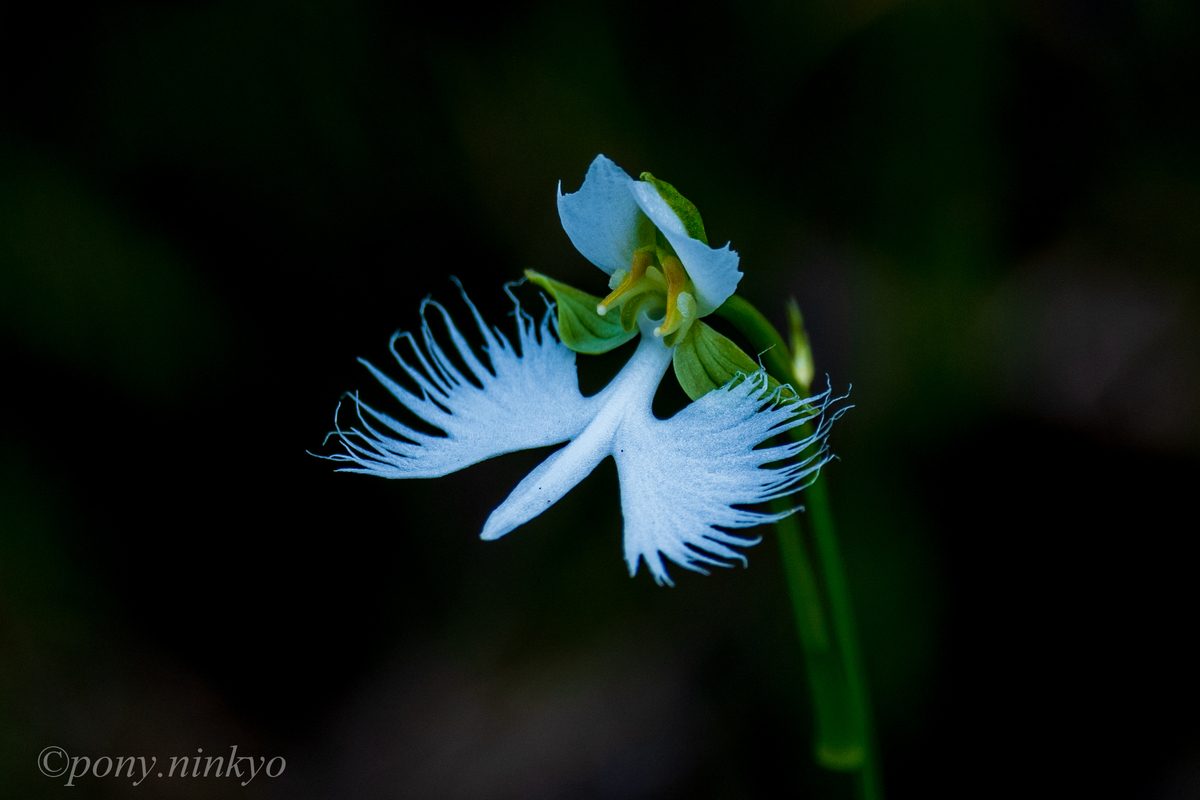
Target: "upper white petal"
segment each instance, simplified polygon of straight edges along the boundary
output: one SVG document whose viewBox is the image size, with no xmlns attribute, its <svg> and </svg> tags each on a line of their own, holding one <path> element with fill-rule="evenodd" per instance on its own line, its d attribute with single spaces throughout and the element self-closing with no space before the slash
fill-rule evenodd
<svg viewBox="0 0 1200 800">
<path fill-rule="evenodd" d="M 463 296 L 484 339 L 485 366 L 440 304 L 428 300 L 422 305 L 421 346 L 409 332 L 393 336 L 391 349 L 401 368 L 419 388 L 419 394 L 407 389 L 364 360 L 371 373 L 415 416 L 446 433 L 443 437 L 419 431 L 355 398 L 359 427 L 337 432 L 346 452 L 329 458 L 354 464 L 341 470 L 398 478 L 438 477 L 503 453 L 559 443 L 577 437 L 594 414 L 594 398 L 584 398 L 578 388 L 574 354 L 552 334 L 552 314 L 549 308 L 539 325 L 516 305 L 519 353 L 505 336 L 487 326 L 464 292 Z M 465 376 L 435 339 L 426 314 L 432 307 L 442 319 L 457 355 L 470 374 Z M 403 340 L 412 354 L 404 356 L 395 345 Z"/>
<path fill-rule="evenodd" d="M 634 181 L 618 166 L 603 155 L 598 155 L 589 167 L 582 186 L 577 192 L 564 195 L 559 184 L 558 195 L 558 209 L 563 227 L 574 245 L 587 259 L 610 275 L 617 269 L 628 269 L 633 253 L 640 245 L 638 238 L 639 227 L 643 215 L 631 191 Z"/>
<path fill-rule="evenodd" d="M 655 187 L 647 181 L 631 181 L 631 191 L 639 207 L 665 236 L 675 250 L 696 287 L 699 316 L 708 315 L 733 295 L 742 276 L 738 268 L 739 256 L 727 243 L 722 249 L 715 249 L 688 235 L 678 216 L 662 198 Z"/>
<path fill-rule="evenodd" d="M 824 414 L 830 393 L 811 398 L 809 403 L 780 404 L 778 394 L 769 390 L 762 370 L 739 383 L 711 391 L 667 420 L 656 420 L 651 413 L 626 415 L 613 446 L 621 488 L 625 557 L 632 576 L 643 559 L 658 583 L 672 583 L 661 558 L 702 573 L 706 564 L 728 566 L 730 560 L 746 561 L 733 547 L 752 545 L 759 540 L 734 536 L 717 528 L 744 528 L 774 521 L 792 512 L 769 514 L 734 507 L 761 503 L 797 492 L 826 460 L 825 439 L 835 414 Z M 819 415 L 823 418 L 817 432 L 803 442 L 756 449 L 764 441 Z M 799 462 L 777 464 L 807 451 Z"/>
<path fill-rule="evenodd" d="M 735 292 L 742 275 L 738 268 L 739 256 L 727 243 L 723 248 L 715 249 L 688 235 L 678 216 L 662 198 L 651 183 L 634 180 L 606 156 L 600 155 L 591 163 L 580 191 L 565 195 L 558 188 L 558 207 L 562 224 L 573 244 L 587 259 L 610 275 L 618 269 L 628 269 L 634 251 L 644 243 L 639 240 L 640 223 L 646 216 L 662 232 L 679 256 L 696 287 L 698 311 L 701 316 L 711 313 Z"/>
</svg>

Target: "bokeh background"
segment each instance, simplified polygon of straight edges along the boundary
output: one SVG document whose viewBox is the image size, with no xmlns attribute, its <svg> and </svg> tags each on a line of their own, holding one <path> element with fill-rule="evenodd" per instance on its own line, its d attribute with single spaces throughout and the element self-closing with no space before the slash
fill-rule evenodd
<svg viewBox="0 0 1200 800">
<path fill-rule="evenodd" d="M 750 566 L 701 577 L 676 569 L 674 590 L 625 574 L 612 461 L 540 518 L 495 544 L 476 538 L 487 513 L 546 452 L 510 455 L 441 480 L 403 483 L 333 473 L 324 439 L 343 391 L 388 403 L 355 357 L 386 363 L 388 335 L 417 325 L 419 300 L 432 293 L 465 320 L 451 277 L 458 276 L 490 321 L 510 331 L 502 285 L 530 267 L 598 293 L 604 277 L 574 251 L 556 219 L 555 185 L 574 191 L 596 153 L 671 181 L 701 209 L 712 241 L 731 241 L 742 257 L 742 293 L 782 325 L 787 296 L 801 301 L 821 372 L 856 403 L 835 429 L 828 477 L 856 600 L 890 797 L 1200 797 L 1195 491 L 1200 473 L 1200 113 L 1200 8 L 1186 0 L 913 1 L 501 4 L 472 12 L 460 5 L 257 0 L 246 2 L 4 4 L 0 16 L 0 566 L 0 794 L 13 797 L 845 798 L 849 784 L 812 766 L 809 699 L 772 532 L 750 552 Z M 241 787 L 233 780 L 46 779 L 34 762 L 49 744 L 86 756 L 223 754 L 236 743 L 240 754 L 287 758 L 285 774 Z M 621 354 L 582 363 L 583 384 L 595 390 L 620 366 Z M 663 414 L 680 399 L 664 388 Z"/>
</svg>

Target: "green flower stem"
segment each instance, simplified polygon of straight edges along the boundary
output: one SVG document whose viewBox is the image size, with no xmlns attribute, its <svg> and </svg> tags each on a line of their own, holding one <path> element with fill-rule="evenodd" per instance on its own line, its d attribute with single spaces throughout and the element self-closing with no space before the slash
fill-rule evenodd
<svg viewBox="0 0 1200 800">
<path fill-rule="evenodd" d="M 776 523 L 792 607 L 805 657 L 815 716 L 815 758 L 827 769 L 857 772 L 857 794 L 863 800 L 882 800 L 882 791 L 872 729 L 866 685 L 849 590 L 835 532 L 832 514 L 823 475 L 804 491 L 812 530 L 811 547 L 821 571 L 815 571 L 797 514 Z M 759 352 L 764 368 L 781 383 L 797 384 L 785 341 L 764 316 L 747 301 L 734 296 L 715 312 L 735 325 Z M 789 432 L 798 441 L 811 433 L 807 425 Z"/>
<path fill-rule="evenodd" d="M 719 316 L 731 322 L 748 340 L 756 352 L 761 363 L 771 377 L 784 384 L 795 384 L 796 380 L 793 374 L 787 346 L 782 337 L 761 312 L 743 298 L 733 294 L 714 312 Z"/>
<path fill-rule="evenodd" d="M 843 771 L 860 769 L 864 759 L 861 730 L 857 724 L 859 718 L 837 644 L 831 637 L 819 586 L 799 522 L 794 514 L 776 523 L 778 536 L 793 611 L 807 666 L 807 673 L 814 706 L 814 756 L 818 763 L 828 768 Z M 789 507 L 783 500 L 772 504 L 774 510 L 784 510 Z"/>
<path fill-rule="evenodd" d="M 815 546 L 828 597 L 837 648 L 840 652 L 840 670 L 845 682 L 848 711 L 855 718 L 848 724 L 861 749 L 858 756 L 859 794 L 865 800 L 877 800 L 883 797 L 866 683 L 850 593 L 836 536 L 830 503 L 823 475 L 805 490 Z"/>
</svg>

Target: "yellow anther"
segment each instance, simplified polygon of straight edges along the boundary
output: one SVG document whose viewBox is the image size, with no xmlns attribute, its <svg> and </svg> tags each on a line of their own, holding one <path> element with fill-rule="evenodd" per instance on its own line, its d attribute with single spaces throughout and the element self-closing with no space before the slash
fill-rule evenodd
<svg viewBox="0 0 1200 800">
<path fill-rule="evenodd" d="M 662 259 L 663 271 L 667 281 L 666 313 L 662 324 L 654 329 L 653 334 L 658 337 L 665 336 L 676 330 L 684 323 L 686 316 L 691 316 L 684 310 L 689 307 L 688 301 L 692 298 L 684 291 L 689 278 L 680 260 L 673 254 Z M 681 294 L 688 295 L 686 299 L 681 303 Z"/>
<path fill-rule="evenodd" d="M 601 316 L 605 315 L 608 309 L 620 298 L 639 284 L 645 276 L 647 268 L 654 264 L 654 255 L 648 250 L 639 250 L 633 254 L 630 270 L 618 286 L 598 304 L 596 311 Z"/>
</svg>

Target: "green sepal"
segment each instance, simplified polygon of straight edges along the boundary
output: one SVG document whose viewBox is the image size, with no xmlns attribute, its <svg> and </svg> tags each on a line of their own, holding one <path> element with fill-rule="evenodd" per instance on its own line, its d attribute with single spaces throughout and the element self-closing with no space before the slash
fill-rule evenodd
<svg viewBox="0 0 1200 800">
<path fill-rule="evenodd" d="M 748 376 L 758 371 L 761 367 L 732 341 L 698 319 L 690 326 L 686 335 L 676 344 L 673 359 L 674 369 L 681 386 L 692 400 L 697 400 L 710 391 L 723 386 L 740 375 Z M 768 376 L 768 386 L 773 389 L 781 384 Z"/>
<path fill-rule="evenodd" d="M 651 183 L 656 189 L 661 197 L 679 218 L 687 234 L 692 238 L 708 244 L 707 238 L 700 214 L 695 205 L 677 191 L 673 185 L 656 178 L 650 172 L 642 172 L 639 179 Z"/>
<path fill-rule="evenodd" d="M 559 339 L 572 351 L 587 354 L 598 354 L 607 352 L 634 338 L 638 332 L 637 327 L 627 331 L 622 325 L 618 314 L 600 316 L 595 309 L 602 299 L 564 284 L 532 270 L 526 270 L 525 274 L 528 279 L 550 293 L 556 303 Z"/>
</svg>

